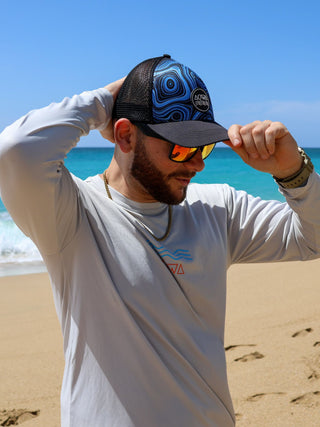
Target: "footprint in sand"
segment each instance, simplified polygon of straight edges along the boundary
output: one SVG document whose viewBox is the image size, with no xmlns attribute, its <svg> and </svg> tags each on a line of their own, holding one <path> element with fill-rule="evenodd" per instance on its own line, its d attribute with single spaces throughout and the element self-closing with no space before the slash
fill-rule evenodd
<svg viewBox="0 0 320 427">
<path fill-rule="evenodd" d="M 308 328 L 304 329 L 300 331 L 295 332 L 292 336 L 293 337 L 300 337 L 305 336 L 310 333 L 314 331 L 313 330 L 312 328 Z"/>
<path fill-rule="evenodd" d="M 308 376 L 308 380 L 318 380 L 320 378 L 320 374 L 315 370 L 312 370 L 311 374 Z"/>
<path fill-rule="evenodd" d="M 235 359 L 233 360 L 237 362 L 238 361 L 245 362 L 254 360 L 264 358 L 265 356 L 260 353 L 256 351 L 256 352 L 251 353 Z"/>
<path fill-rule="evenodd" d="M 235 349 L 239 347 L 254 347 L 257 345 L 255 344 L 241 344 L 239 345 L 230 345 L 226 347 L 225 346 L 225 351 L 227 351 Z"/>
<path fill-rule="evenodd" d="M 320 391 L 317 391 L 313 392 L 309 392 L 300 396 L 299 396 L 296 398 L 291 400 L 291 403 L 296 404 L 302 405 L 308 407 L 320 406 Z"/>
<path fill-rule="evenodd" d="M 254 402 L 258 401 L 264 397 L 264 396 L 271 395 L 283 395 L 286 393 L 280 392 L 273 392 L 271 393 L 259 393 L 248 397 L 246 400 L 250 402 Z"/>
<path fill-rule="evenodd" d="M 318 341 L 314 343 L 313 346 L 314 347 L 320 347 L 320 341 Z"/>
<path fill-rule="evenodd" d="M 24 422 L 36 417 L 40 415 L 40 410 L 30 411 L 29 411 L 25 409 L 14 409 L 12 410 L 1 410 L 0 413 L 0 426 L 9 426 L 18 425 Z"/>
<path fill-rule="evenodd" d="M 320 354 L 305 359 L 305 364 L 307 368 L 308 371 L 307 376 L 308 380 L 318 380 L 320 377 Z"/>
</svg>

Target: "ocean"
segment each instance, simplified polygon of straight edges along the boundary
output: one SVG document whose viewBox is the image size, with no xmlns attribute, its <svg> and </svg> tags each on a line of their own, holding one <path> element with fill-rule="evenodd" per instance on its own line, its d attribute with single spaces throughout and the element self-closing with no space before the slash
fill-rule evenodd
<svg viewBox="0 0 320 427">
<path fill-rule="evenodd" d="M 283 196 L 279 193 L 278 189 L 271 176 L 254 170 L 248 166 L 230 149 L 217 147 L 205 161 L 206 165 L 205 169 L 194 178 L 193 182 L 204 183 L 227 183 L 237 189 L 246 191 L 254 196 L 258 196 L 264 199 L 284 201 Z M 14 223 L 0 198 L 0 276 L 45 271 L 41 256 L 32 241 L 24 235 Z M 77 176 L 83 179 L 101 172 L 108 166 L 113 154 L 113 148 L 77 148 L 70 152 L 65 162 L 69 170 Z M 312 159 L 316 170 L 320 172 L 320 148 L 304 149 Z"/>
</svg>

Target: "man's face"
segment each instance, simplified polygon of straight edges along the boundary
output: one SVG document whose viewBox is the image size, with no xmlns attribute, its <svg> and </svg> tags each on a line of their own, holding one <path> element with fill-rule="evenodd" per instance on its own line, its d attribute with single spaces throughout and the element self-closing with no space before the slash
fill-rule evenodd
<svg viewBox="0 0 320 427">
<path fill-rule="evenodd" d="M 178 204 L 182 202 L 186 196 L 187 187 L 191 179 L 195 174 L 203 169 L 204 165 L 200 151 L 190 161 L 183 163 L 178 163 L 174 162 L 169 159 L 170 143 L 166 141 L 144 135 L 139 131 L 137 134 L 137 138 L 134 156 L 131 168 L 131 174 L 140 184 L 146 192 L 150 196 L 156 201 L 168 204 Z"/>
</svg>

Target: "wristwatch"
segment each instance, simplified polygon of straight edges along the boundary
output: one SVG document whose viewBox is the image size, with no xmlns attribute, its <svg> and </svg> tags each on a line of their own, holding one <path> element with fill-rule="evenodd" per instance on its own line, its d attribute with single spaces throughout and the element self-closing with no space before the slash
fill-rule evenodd
<svg viewBox="0 0 320 427">
<path fill-rule="evenodd" d="M 314 167 L 310 158 L 305 152 L 302 148 L 298 147 L 298 149 L 302 158 L 302 165 L 298 172 L 288 177 L 281 179 L 276 178 L 278 177 L 273 176 L 276 182 L 284 188 L 292 189 L 297 188 L 304 185 L 313 171 Z"/>
</svg>

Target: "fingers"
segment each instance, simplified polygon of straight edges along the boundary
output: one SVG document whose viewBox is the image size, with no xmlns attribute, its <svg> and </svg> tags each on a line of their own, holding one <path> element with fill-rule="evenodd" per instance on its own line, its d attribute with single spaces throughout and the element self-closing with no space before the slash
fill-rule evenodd
<svg viewBox="0 0 320 427">
<path fill-rule="evenodd" d="M 124 77 L 116 81 L 111 83 L 104 87 L 112 94 L 114 100 L 115 100 L 125 79 L 127 77 Z"/>
<path fill-rule="evenodd" d="M 272 138 L 266 138 L 267 131 L 271 125 L 271 121 L 260 122 L 257 121 L 245 126 L 240 129 L 240 134 L 245 148 L 250 157 L 254 158 L 258 158 L 267 159 L 273 152 L 274 147 Z"/>
<path fill-rule="evenodd" d="M 126 77 L 124 77 L 120 79 L 111 83 L 104 87 L 111 93 L 113 99 L 115 101 L 118 95 L 122 85 Z M 114 143 L 115 143 L 114 136 L 113 126 L 113 122 L 111 118 L 106 128 L 101 131 L 100 132 L 103 138 L 104 138 Z"/>
<path fill-rule="evenodd" d="M 229 130 L 229 137 L 233 147 L 236 149 L 241 147 L 248 155 L 250 157 L 254 159 L 267 159 L 275 153 L 276 145 L 282 137 L 288 134 L 288 131 L 282 123 L 278 122 L 273 122 L 269 120 L 263 121 L 256 121 L 244 126 L 236 125 L 232 125 Z"/>
</svg>

